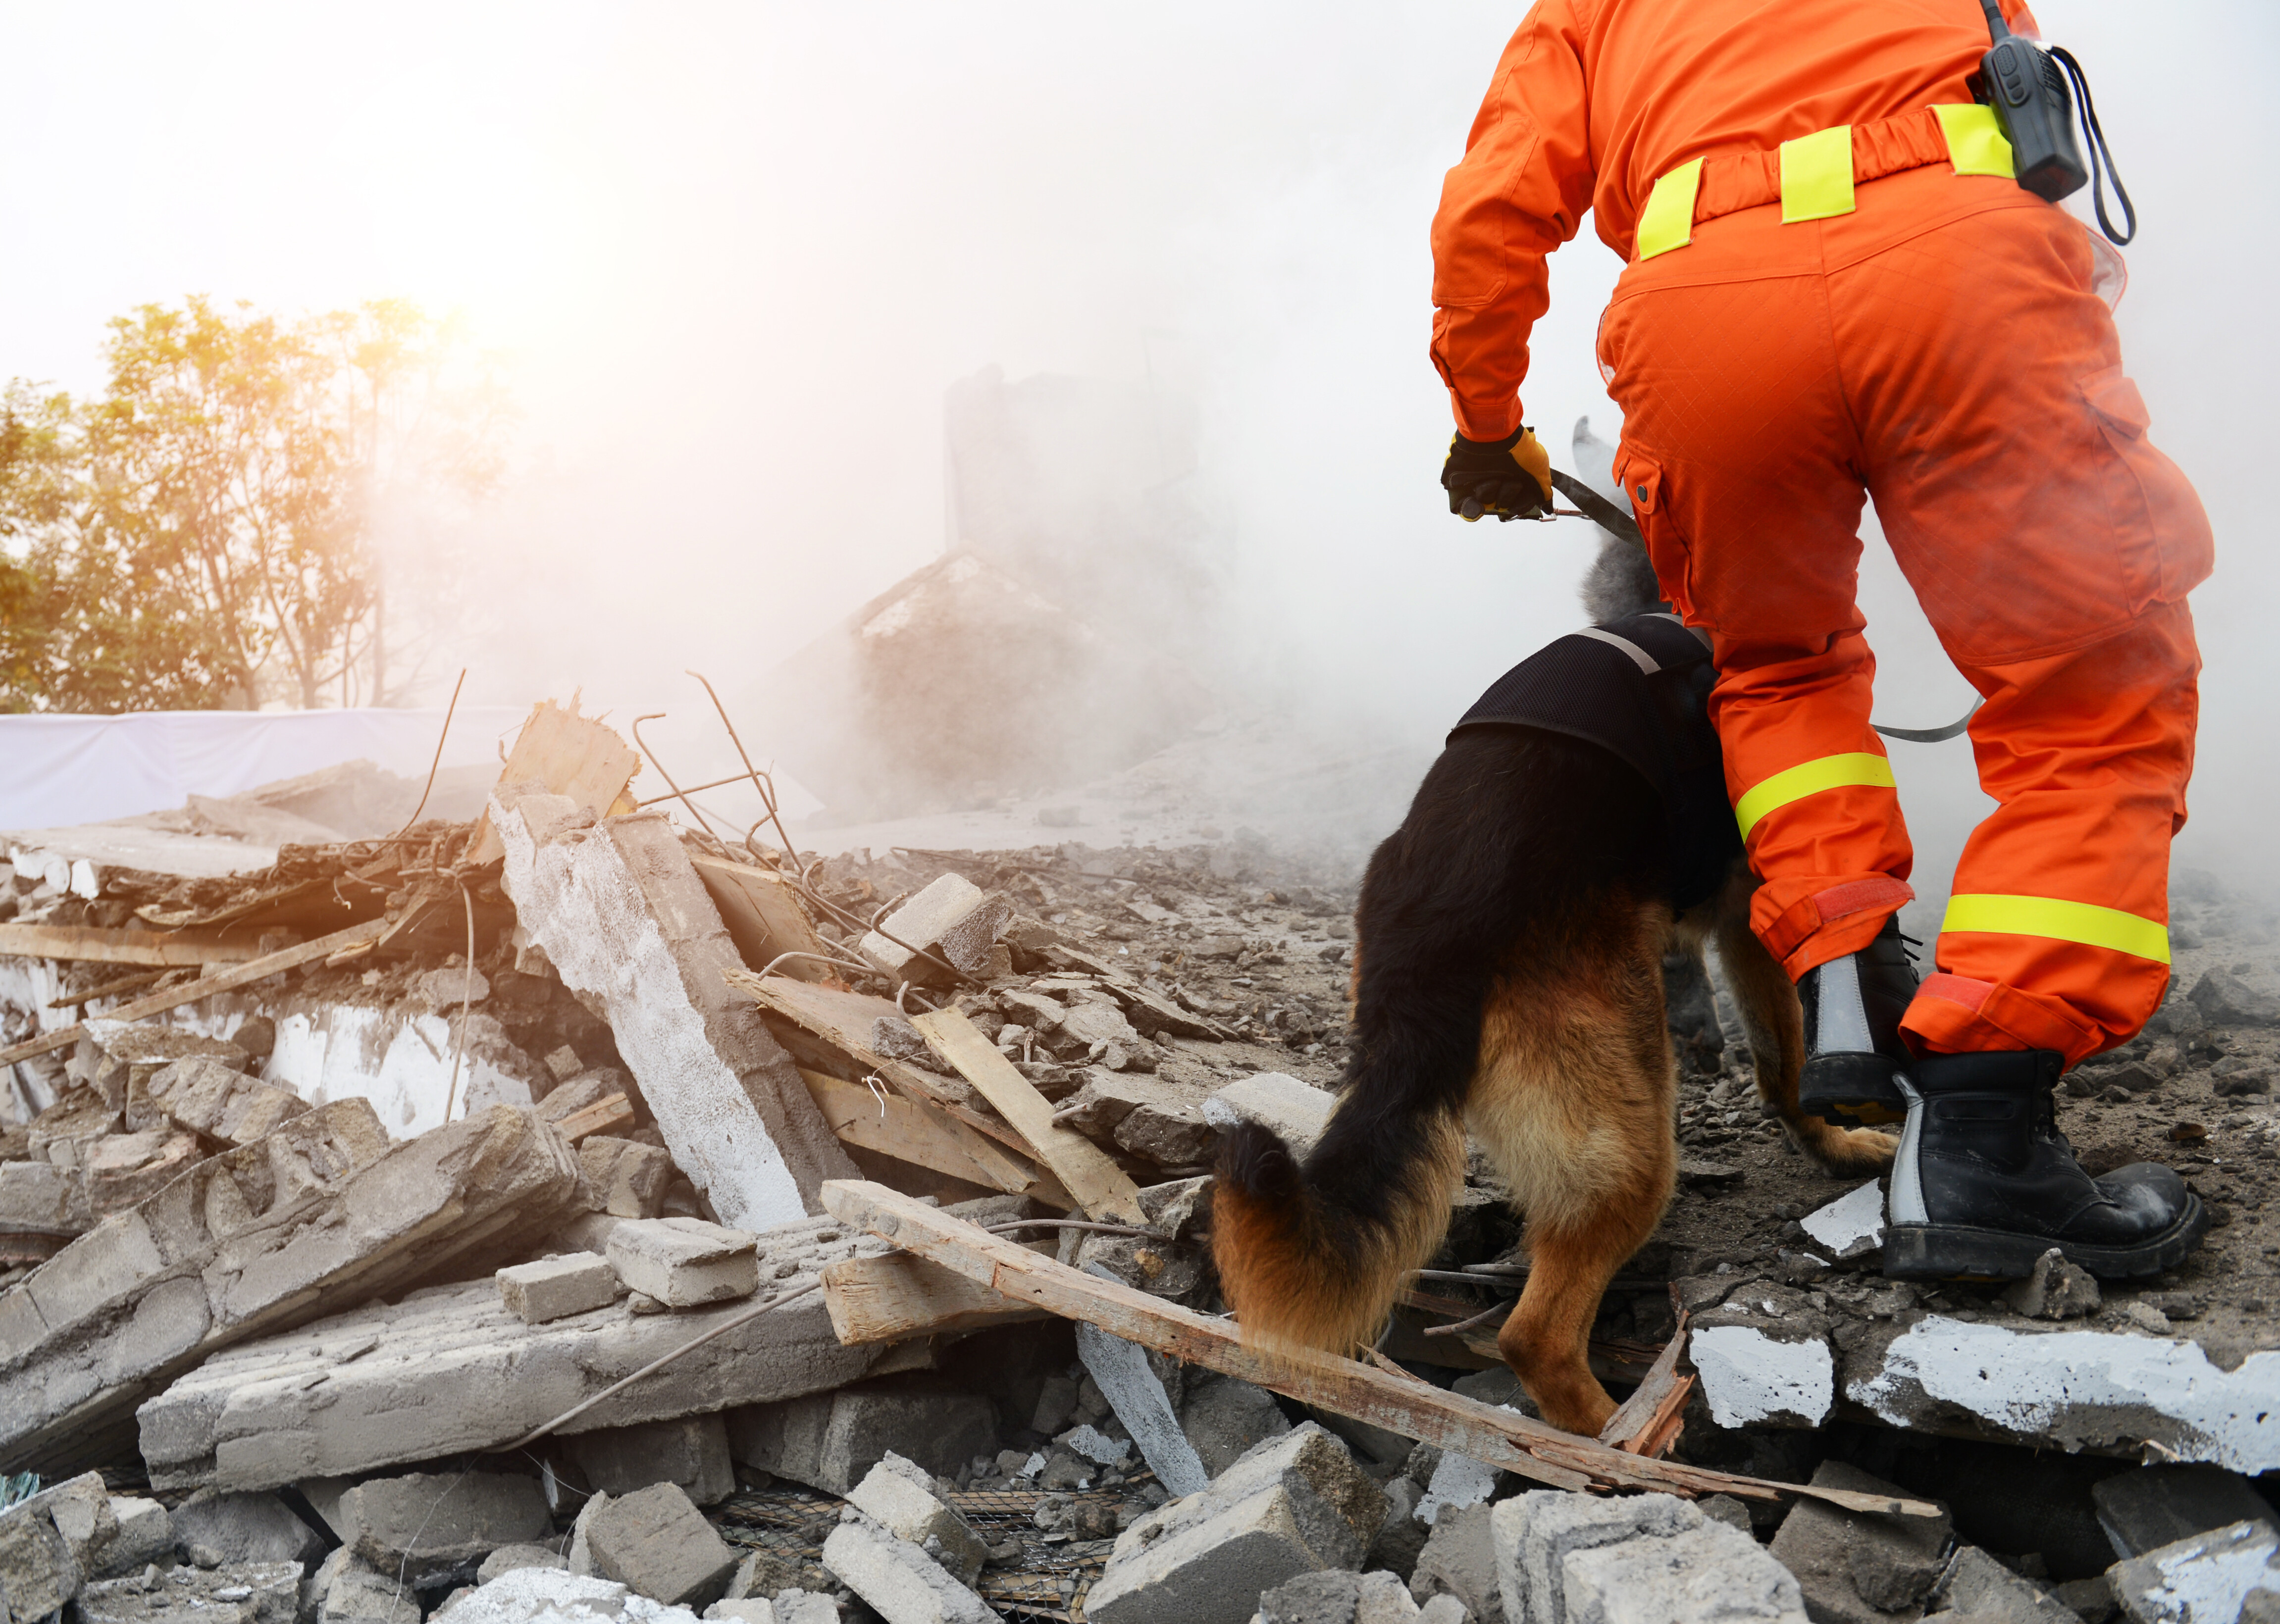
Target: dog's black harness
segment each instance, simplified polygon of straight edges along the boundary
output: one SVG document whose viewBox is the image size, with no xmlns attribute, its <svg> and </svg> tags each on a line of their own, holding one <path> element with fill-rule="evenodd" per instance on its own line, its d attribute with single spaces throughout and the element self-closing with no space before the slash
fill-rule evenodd
<svg viewBox="0 0 2280 1624">
<path fill-rule="evenodd" d="M 1706 646 L 1673 615 L 1645 613 L 1563 635 L 1501 676 L 1450 732 L 1451 740 L 1469 728 L 1521 725 L 1564 734 L 1606 749 L 1637 770 L 1662 797 L 1667 820 L 1671 904 L 1682 912 L 1717 892 L 1744 846 L 1726 789 L 1720 744 L 1707 713 L 1707 698 L 1716 675 Z"/>
</svg>

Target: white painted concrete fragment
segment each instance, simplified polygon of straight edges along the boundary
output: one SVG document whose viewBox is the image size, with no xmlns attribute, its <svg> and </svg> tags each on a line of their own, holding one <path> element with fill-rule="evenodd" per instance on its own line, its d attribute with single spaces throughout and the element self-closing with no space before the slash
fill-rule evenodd
<svg viewBox="0 0 2280 1624">
<path fill-rule="evenodd" d="M 1848 1382 L 1847 1397 L 1904 1427 L 1930 1403 L 1953 1405 L 2004 1430 L 2051 1440 L 2071 1451 L 2090 1443 L 2154 1440 L 2184 1460 L 2211 1462 L 2249 1475 L 2280 1467 L 2280 1351 L 2252 1352 L 2234 1372 L 2222 1370 L 2192 1342 L 2091 1331 L 2031 1333 L 1930 1316 L 1893 1341 L 1879 1372 Z"/>
<path fill-rule="evenodd" d="M 1814 1427 L 1826 1419 L 1834 1399 L 1834 1360 L 1826 1343 L 1818 1339 L 1780 1341 L 1751 1326 L 1722 1326 L 1696 1330 L 1691 1337 L 1690 1351 L 1714 1420 L 1721 1428 L 1734 1428 L 1784 1417 Z"/>
<path fill-rule="evenodd" d="M 1413 1514 L 1417 1521 L 1429 1528 L 1434 1527 L 1443 1506 L 1462 1509 L 1488 1501 L 1494 1490 L 1498 1469 L 1471 1457 L 1452 1451 L 1444 1452 Z M 1512 1405 L 1495 1406 L 1510 1411 Z"/>
<path fill-rule="evenodd" d="M 2191 1624 L 2240 1619 L 2247 1596 L 2257 1589 L 2280 1589 L 2280 1538 L 2264 1523 L 2239 1522 L 2179 1542 L 2118 1566 L 2112 1574 L 2118 1597 L 2131 1620 Z"/>
<path fill-rule="evenodd" d="M 1206 1122 L 1223 1130 L 1244 1120 L 1259 1121 L 1275 1131 L 1293 1151 L 1302 1154 L 1310 1150 L 1326 1128 L 1336 1101 L 1332 1096 L 1286 1074 L 1262 1073 L 1223 1085 L 1205 1100 L 1201 1109 Z"/>
<path fill-rule="evenodd" d="M 1883 1228 L 1883 1203 L 1879 1183 L 1872 1180 L 1802 1219 L 1799 1223 L 1809 1236 L 1840 1259 L 1849 1259 L 1881 1248 Z"/>
</svg>

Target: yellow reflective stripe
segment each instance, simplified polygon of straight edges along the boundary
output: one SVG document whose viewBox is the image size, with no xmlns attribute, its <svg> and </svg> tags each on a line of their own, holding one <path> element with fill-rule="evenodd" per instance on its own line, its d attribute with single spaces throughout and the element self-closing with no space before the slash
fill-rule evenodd
<svg viewBox="0 0 2280 1624">
<path fill-rule="evenodd" d="M 1778 773 L 1750 788 L 1735 805 L 1742 836 L 1746 840 L 1755 825 L 1769 812 L 1802 797 L 1830 789 L 1856 786 L 1886 788 L 1897 787 L 1887 758 L 1872 752 L 1851 752 L 1819 758 Z"/>
<path fill-rule="evenodd" d="M 1781 143 L 1779 150 L 1783 224 L 1848 214 L 1855 206 L 1850 125 L 1835 127 Z"/>
<path fill-rule="evenodd" d="M 1698 157 L 1661 176 L 1655 183 L 1637 223 L 1636 241 L 1638 259 L 1644 260 L 1687 244 L 1690 241 L 1693 212 L 1698 189 L 1703 160 Z"/>
<path fill-rule="evenodd" d="M 1991 105 L 1971 104 L 1935 104 L 1933 110 L 1942 127 L 1955 173 L 2015 178 L 2014 152 Z"/>
<path fill-rule="evenodd" d="M 1987 894 L 1964 894 L 1953 897 L 1943 921 L 1943 934 L 1961 932 L 2038 936 L 2095 946 L 2165 964 L 2172 959 L 2166 926 L 2128 912 L 2100 906 L 2039 897 Z"/>
</svg>

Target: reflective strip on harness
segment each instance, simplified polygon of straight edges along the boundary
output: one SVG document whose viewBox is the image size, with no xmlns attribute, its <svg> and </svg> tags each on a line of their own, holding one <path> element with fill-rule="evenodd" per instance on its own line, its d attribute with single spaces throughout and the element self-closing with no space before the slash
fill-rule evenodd
<svg viewBox="0 0 2280 1624">
<path fill-rule="evenodd" d="M 1642 673 L 1650 675 L 1657 674 L 1662 668 L 1660 662 L 1638 645 L 1615 634 L 1595 627 L 1581 628 L 1575 635 L 1597 640 L 1617 649 L 1635 663 Z"/>
<path fill-rule="evenodd" d="M 2046 897 L 1990 894 L 1962 894 L 1953 897 L 1943 921 L 1942 933 L 1972 933 L 2037 936 L 2101 948 L 2164 964 L 2172 961 L 2168 931 L 2162 924 L 2111 908 Z"/>
<path fill-rule="evenodd" d="M 1655 183 L 1639 219 L 1636 235 L 1637 255 L 1642 261 L 1689 243 L 1693 214 L 1702 169 L 1702 159 L 1697 158 L 1663 175 Z"/>
<path fill-rule="evenodd" d="M 1991 106 L 1970 104 L 1934 104 L 1932 111 L 1939 121 L 1954 171 L 1959 175 L 1984 175 L 2015 178 L 2014 153 Z"/>
<path fill-rule="evenodd" d="M 1851 213 L 1855 209 L 1852 127 L 1848 125 L 1834 127 L 1781 143 L 1779 150 L 1782 210 L 1784 225 Z"/>
<path fill-rule="evenodd" d="M 1872 752 L 1848 752 L 1812 760 L 1776 774 L 1749 789 L 1736 804 L 1736 814 L 1743 837 L 1746 840 L 1757 823 L 1771 812 L 1812 794 L 1842 787 L 1897 788 L 1887 758 Z"/>
</svg>

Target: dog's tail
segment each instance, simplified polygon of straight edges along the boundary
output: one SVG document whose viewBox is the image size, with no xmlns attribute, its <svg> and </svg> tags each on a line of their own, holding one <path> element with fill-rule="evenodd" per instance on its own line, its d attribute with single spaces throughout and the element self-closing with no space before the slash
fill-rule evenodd
<svg viewBox="0 0 2280 1624">
<path fill-rule="evenodd" d="M 1462 1128 L 1454 1112 L 1440 1112 L 1405 1125 L 1398 1145 L 1381 1143 L 1358 1157 L 1328 1136 L 1303 1166 L 1275 1131 L 1257 1122 L 1238 1123 L 1221 1142 L 1213 1204 L 1213 1252 L 1223 1290 L 1247 1341 L 1270 1348 L 1317 1348 L 1343 1353 L 1375 1335 L 1406 1273 L 1422 1265 L 1439 1246 L 1467 1159 Z"/>
</svg>

